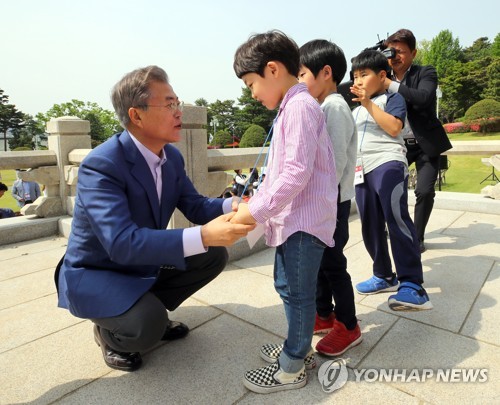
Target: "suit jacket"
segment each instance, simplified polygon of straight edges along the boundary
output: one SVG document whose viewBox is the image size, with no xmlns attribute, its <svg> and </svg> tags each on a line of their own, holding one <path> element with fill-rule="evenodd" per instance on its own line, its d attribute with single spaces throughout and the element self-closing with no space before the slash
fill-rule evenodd
<svg viewBox="0 0 500 405">
<path fill-rule="evenodd" d="M 185 269 L 183 250 L 182 229 L 165 230 L 176 207 L 193 223 L 204 224 L 223 213 L 222 204 L 224 199 L 210 199 L 199 194 L 185 173 L 182 155 L 175 147 L 168 145 L 164 148 L 167 160 L 162 169 L 162 196 L 160 205 L 153 177 L 146 161 L 133 142 L 128 131 L 114 136 L 91 152 L 83 161 L 79 169 L 77 191 L 71 232 L 66 253 L 57 279 L 58 285 L 59 306 L 67 309 L 76 316 L 83 318 L 96 318 L 116 316 L 125 312 L 143 295 L 150 289 L 155 282 L 161 269 Z"/>
<path fill-rule="evenodd" d="M 412 65 L 406 77 L 405 82 L 400 84 L 398 92 L 405 98 L 407 109 L 407 116 L 416 139 L 422 150 L 428 155 L 432 157 L 438 156 L 445 151 L 452 148 L 451 144 L 441 123 L 437 117 L 436 106 L 437 72 L 432 66 L 424 66 Z"/>
<path fill-rule="evenodd" d="M 13 184 L 11 192 L 13 197 L 17 200 L 17 204 L 22 208 L 26 203 L 19 201 L 24 199 L 25 196 L 24 191 L 24 187 L 22 179 L 17 179 Z M 34 202 L 41 194 L 39 184 L 33 181 L 25 181 L 23 182 L 29 184 L 30 200 Z"/>
</svg>

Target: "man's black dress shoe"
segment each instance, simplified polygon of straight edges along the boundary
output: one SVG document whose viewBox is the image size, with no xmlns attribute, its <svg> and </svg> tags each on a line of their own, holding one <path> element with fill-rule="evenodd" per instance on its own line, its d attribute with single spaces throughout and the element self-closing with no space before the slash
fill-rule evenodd
<svg viewBox="0 0 500 405">
<path fill-rule="evenodd" d="M 98 325 L 94 324 L 94 337 L 95 341 L 102 351 L 104 361 L 111 368 L 120 370 L 125 371 L 135 371 L 140 367 L 142 363 L 142 359 L 140 353 L 136 352 L 128 353 L 124 352 L 120 352 L 113 350 L 105 343 L 100 334 L 100 331 Z"/>
<path fill-rule="evenodd" d="M 189 329 L 188 326 L 180 322 L 175 321 L 171 321 L 169 320 L 167 324 L 167 327 L 163 336 L 161 340 L 174 340 L 179 339 L 184 337 L 189 333 Z"/>
</svg>

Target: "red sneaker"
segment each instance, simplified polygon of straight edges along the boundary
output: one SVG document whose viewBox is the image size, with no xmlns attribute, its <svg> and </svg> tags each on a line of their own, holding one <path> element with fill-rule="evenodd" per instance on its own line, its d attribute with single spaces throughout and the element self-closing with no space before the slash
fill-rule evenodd
<svg viewBox="0 0 500 405">
<path fill-rule="evenodd" d="M 335 319 L 334 322 L 333 329 L 322 339 L 316 344 L 316 350 L 320 353 L 329 356 L 338 356 L 342 354 L 350 348 L 355 346 L 362 342 L 362 337 L 358 323 L 354 330 L 348 330 L 343 323 Z"/>
<path fill-rule="evenodd" d="M 333 311 L 329 316 L 327 320 L 325 320 L 321 319 L 316 313 L 315 319 L 315 323 L 314 327 L 313 334 L 317 334 L 328 333 L 332 330 L 335 318 L 335 314 Z"/>
</svg>

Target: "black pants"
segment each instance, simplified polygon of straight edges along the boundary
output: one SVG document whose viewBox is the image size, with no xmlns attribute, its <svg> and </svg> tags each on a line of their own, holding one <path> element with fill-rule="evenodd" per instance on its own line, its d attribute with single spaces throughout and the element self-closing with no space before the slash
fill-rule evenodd
<svg viewBox="0 0 500 405">
<path fill-rule="evenodd" d="M 161 272 L 157 281 L 150 290 L 135 303 L 128 311 L 115 317 L 91 319 L 94 323 L 98 325 L 103 339 L 112 349 L 122 352 L 139 352 L 147 350 L 159 342 L 165 331 L 168 320 L 167 310 L 174 310 L 185 300 L 219 275 L 226 265 L 228 260 L 227 250 L 223 247 L 211 247 L 206 253 L 186 258 L 187 270 L 165 270 Z"/>
<path fill-rule="evenodd" d="M 316 295 L 316 307 L 318 315 L 322 317 L 328 317 L 333 309 L 338 320 L 343 323 L 350 330 L 354 329 L 357 323 L 355 308 L 354 295 L 351 278 L 347 270 L 347 260 L 343 252 L 349 238 L 349 226 L 348 221 L 352 201 L 348 200 L 337 205 L 337 219 L 336 228 L 334 235 L 335 247 L 325 247 L 318 276 Z M 332 303 L 332 295 L 335 303 L 335 308 Z"/>
<path fill-rule="evenodd" d="M 417 174 L 417 182 L 415 190 L 416 201 L 414 213 L 414 222 L 418 240 L 423 241 L 424 239 L 425 229 L 430 217 L 434 205 L 435 189 L 435 185 L 439 171 L 439 156 L 435 157 L 431 157 L 424 153 L 418 144 L 412 145 L 406 144 L 408 165 L 415 163 Z"/>
</svg>

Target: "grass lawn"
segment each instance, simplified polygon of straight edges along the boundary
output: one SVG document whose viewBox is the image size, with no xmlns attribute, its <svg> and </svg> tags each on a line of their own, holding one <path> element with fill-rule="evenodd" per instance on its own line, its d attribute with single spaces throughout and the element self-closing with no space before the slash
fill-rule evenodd
<svg viewBox="0 0 500 405">
<path fill-rule="evenodd" d="M 16 179 L 16 174 L 15 170 L 0 170 L 1 179 L 0 181 L 8 186 L 8 190 L 0 200 L 0 207 L 5 208 L 10 208 L 15 212 L 20 211 L 20 207 L 17 205 L 17 201 L 13 198 L 11 193 L 12 185 Z"/>
<path fill-rule="evenodd" d="M 500 133 L 495 133 L 487 134 L 487 135 L 475 132 L 470 132 L 472 133 L 449 134 L 448 135 L 449 139 L 452 140 L 476 140 L 474 141 L 481 140 L 500 140 Z"/>
<path fill-rule="evenodd" d="M 480 184 L 482 180 L 486 178 L 492 172 L 492 168 L 485 165 L 481 162 L 481 158 L 492 157 L 487 155 L 467 156 L 453 155 L 448 158 L 449 164 L 449 168 L 445 174 L 445 182 L 442 186 L 442 191 L 462 192 L 473 193 L 479 193 L 485 186 L 497 184 L 496 182 L 488 181 Z M 449 140 L 471 141 L 478 140 L 500 140 L 500 133 L 493 133 L 486 135 L 476 132 L 471 133 L 455 134 L 449 134 Z"/>
</svg>

